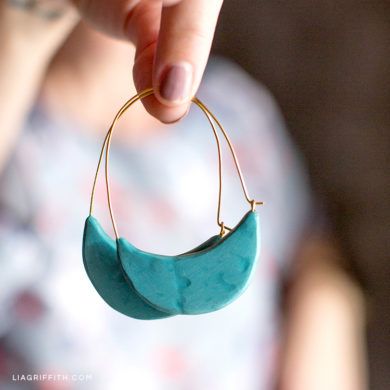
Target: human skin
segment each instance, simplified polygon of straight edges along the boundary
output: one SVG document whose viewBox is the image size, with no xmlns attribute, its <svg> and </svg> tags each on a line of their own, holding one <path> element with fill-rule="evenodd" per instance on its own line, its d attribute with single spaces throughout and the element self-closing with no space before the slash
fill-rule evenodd
<svg viewBox="0 0 390 390">
<path fill-rule="evenodd" d="M 62 18 L 55 21 L 49 21 L 23 10 L 8 6 L 6 0 L 1 0 L 0 6 L 0 103 L 2 120 L 0 137 L 0 173 L 6 161 L 19 134 L 19 130 L 32 106 L 50 60 L 64 41 L 77 22 L 78 18 L 74 10 L 68 8 Z"/>
<path fill-rule="evenodd" d="M 290 281 L 286 296 L 284 327 L 284 338 L 281 348 L 280 370 L 277 376 L 278 390 L 326 390 L 330 389 L 359 390 L 367 389 L 368 379 L 365 338 L 366 308 L 366 300 L 358 283 L 341 267 L 342 255 L 333 237 L 324 233 L 315 233 L 307 236 L 298 251 L 290 277 Z"/>
<path fill-rule="evenodd" d="M 46 19 L 29 10 L 13 7 L 7 1 L 0 1 L 0 53 L 2 61 L 0 67 L 0 104 L 4 113 L 2 120 L 2 132 L 0 145 L 0 169 L 4 165 L 17 137 L 18 131 L 33 103 L 49 63 L 68 36 L 80 17 L 92 26 L 110 36 L 122 39 L 133 43 L 135 47 L 135 57 L 133 67 L 134 83 L 138 91 L 148 87 L 153 87 L 156 93 L 143 101 L 146 110 L 160 121 L 167 123 L 176 121 L 186 114 L 191 98 L 197 91 L 206 65 L 222 1 L 192 0 L 179 1 L 141 0 L 117 0 L 108 2 L 104 0 L 74 0 L 74 6 L 67 6 L 62 16 L 56 19 Z"/>
</svg>

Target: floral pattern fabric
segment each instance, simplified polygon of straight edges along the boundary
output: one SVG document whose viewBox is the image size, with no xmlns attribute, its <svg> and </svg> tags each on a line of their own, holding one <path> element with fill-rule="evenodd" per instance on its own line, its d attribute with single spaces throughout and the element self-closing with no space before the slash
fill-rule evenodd
<svg viewBox="0 0 390 390">
<path fill-rule="evenodd" d="M 0 182 L 0 389 L 151 390 L 258 390 L 271 388 L 280 337 L 279 291 L 283 275 L 287 273 L 312 212 L 311 199 L 302 162 L 286 132 L 281 114 L 269 93 L 235 65 L 220 59 L 214 59 L 208 68 L 199 96 L 224 124 L 235 146 L 250 193 L 266 205 L 259 207 L 262 233 L 262 252 L 252 281 L 246 292 L 231 305 L 215 313 L 196 316 L 179 316 L 152 322 L 133 320 L 114 311 L 96 293 L 85 273 L 81 256 L 81 245 L 84 221 L 88 213 L 93 176 L 104 134 L 84 131 L 75 122 L 54 119 L 38 104 L 30 116 Z M 122 143 L 114 138 L 111 155 L 111 179 L 114 208 L 121 234 L 143 250 L 167 254 L 182 253 L 220 231 L 215 222 L 218 184 L 216 145 L 207 121 L 199 110 L 193 109 L 187 118 L 137 145 Z M 222 207 L 223 221 L 229 226 L 236 224 L 249 207 L 244 199 L 228 149 L 224 145 L 224 189 Z M 94 214 L 112 236 L 102 171 L 96 193 Z M 87 374 L 86 380 L 15 380 L 11 375 L 28 373 L 59 375 Z"/>
</svg>

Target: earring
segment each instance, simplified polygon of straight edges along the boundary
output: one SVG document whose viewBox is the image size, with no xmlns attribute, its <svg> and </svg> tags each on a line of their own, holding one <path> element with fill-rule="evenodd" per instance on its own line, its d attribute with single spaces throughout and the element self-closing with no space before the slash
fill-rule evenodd
<svg viewBox="0 0 390 390">
<path fill-rule="evenodd" d="M 218 150 L 219 182 L 217 220 L 220 232 L 197 247 L 183 254 L 175 256 L 168 256 L 149 253 L 136 248 L 124 238 L 120 237 L 115 220 L 111 199 L 109 172 L 109 156 L 112 136 L 116 125 L 120 118 L 135 102 L 153 94 L 153 89 L 149 88 L 132 97 L 117 113 L 107 133 L 101 150 L 92 190 L 89 215 L 85 223 L 83 242 L 83 261 L 88 276 L 100 296 L 114 309 L 130 317 L 138 319 L 158 319 L 180 314 L 199 314 L 211 312 L 220 309 L 235 300 L 246 288 L 253 272 L 260 248 L 259 217 L 255 207 L 263 203 L 250 199 L 233 145 L 222 125 L 210 110 L 196 96 L 192 100 L 204 113 L 213 131 Z M 222 192 L 222 157 L 219 137 L 215 125 L 220 129 L 227 143 L 233 158 L 245 199 L 251 207 L 234 229 L 227 227 L 220 219 Z M 116 241 L 106 234 L 96 218 L 92 216 L 95 190 L 103 155 L 105 155 L 105 176 L 108 206 Z"/>
</svg>

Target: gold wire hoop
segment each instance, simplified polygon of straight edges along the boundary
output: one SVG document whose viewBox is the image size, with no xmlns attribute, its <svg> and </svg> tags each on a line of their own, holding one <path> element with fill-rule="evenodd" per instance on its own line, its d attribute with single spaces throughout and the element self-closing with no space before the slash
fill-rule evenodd
<svg viewBox="0 0 390 390">
<path fill-rule="evenodd" d="M 235 165 L 241 184 L 242 189 L 246 200 L 250 205 L 253 212 L 257 204 L 263 204 L 263 202 L 258 202 L 253 199 L 250 199 L 236 154 L 232 143 L 224 128 L 211 111 L 197 98 L 193 97 L 191 101 L 197 105 L 204 113 L 212 129 L 217 144 L 218 158 L 218 166 L 219 188 L 218 195 L 217 218 L 217 225 L 221 228 L 220 235 L 223 236 L 227 230 L 232 230 L 228 227 L 220 219 L 222 196 L 222 155 L 219 137 L 215 127 L 215 123 L 222 133 L 228 145 L 234 160 Z M 115 127 L 118 121 L 125 112 L 136 102 L 153 94 L 153 88 L 149 88 L 142 91 L 127 101 L 117 113 L 107 133 L 102 146 L 94 179 L 90 202 L 90 206 L 89 215 L 92 215 L 95 191 L 98 175 L 105 150 L 105 176 L 107 196 L 109 210 L 113 228 L 117 240 L 119 235 L 112 207 L 109 174 L 109 158 L 112 135 Z"/>
</svg>

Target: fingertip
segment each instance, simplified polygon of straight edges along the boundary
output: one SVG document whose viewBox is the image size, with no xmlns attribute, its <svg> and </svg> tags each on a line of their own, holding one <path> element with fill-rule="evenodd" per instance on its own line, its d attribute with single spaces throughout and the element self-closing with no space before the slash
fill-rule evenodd
<svg viewBox="0 0 390 390">
<path fill-rule="evenodd" d="M 187 106 L 187 107 L 184 112 L 183 111 L 180 115 L 179 112 L 176 116 L 176 119 L 172 119 L 175 117 L 173 115 L 171 118 L 167 118 L 167 120 L 161 120 L 162 123 L 167 124 L 174 124 L 179 122 L 186 117 L 189 111 L 189 106 Z"/>
<path fill-rule="evenodd" d="M 189 93 L 187 98 L 173 100 L 165 99 L 158 90 L 162 84 L 158 82 L 158 78 L 155 78 L 153 87 L 154 91 L 154 95 L 141 100 L 147 112 L 163 123 L 173 123 L 178 121 L 185 116 L 189 108 L 191 96 L 191 92 Z M 152 85 L 152 78 L 153 60 L 156 43 L 149 46 L 138 55 L 134 64 L 133 71 L 133 77 L 136 89 L 139 93 Z M 188 71 L 192 73 L 192 66 L 188 66 L 185 62 L 183 65 L 185 75 Z M 163 72 L 160 73 L 162 79 L 167 77 L 166 71 L 167 73 L 169 67 L 163 67 Z M 180 79 L 184 75 L 176 74 L 181 73 L 180 70 L 173 75 L 174 79 Z M 190 84 L 192 89 L 192 81 L 184 81 L 184 83 Z M 164 88 L 171 88 L 173 87 L 168 85 Z M 192 78 L 191 73 L 189 78 Z"/>
<path fill-rule="evenodd" d="M 147 112 L 161 122 L 165 124 L 170 124 L 178 122 L 186 116 L 189 110 L 189 104 L 182 104 L 176 107 L 169 107 L 160 103 L 159 99 L 158 101 L 155 95 L 142 100 L 142 102 Z"/>
</svg>

